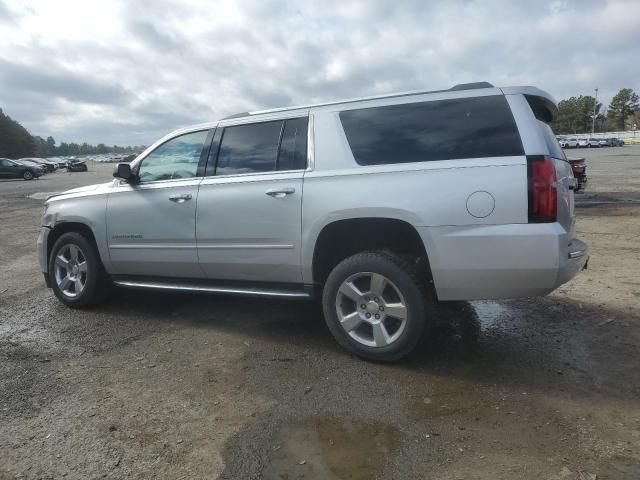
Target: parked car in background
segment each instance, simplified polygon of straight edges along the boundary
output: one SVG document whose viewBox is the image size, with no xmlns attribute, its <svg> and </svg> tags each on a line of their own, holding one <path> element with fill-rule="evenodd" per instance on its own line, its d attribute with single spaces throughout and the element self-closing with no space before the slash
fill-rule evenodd
<svg viewBox="0 0 640 480">
<path fill-rule="evenodd" d="M 36 162 L 30 160 L 24 159 L 18 159 L 20 160 L 15 160 L 15 162 L 32 167 L 40 171 L 40 174 L 43 175 L 47 173 L 47 171 L 46 167 Z"/>
<path fill-rule="evenodd" d="M 55 162 L 40 158 L 24 158 L 19 160 L 23 161 L 27 161 L 35 163 L 45 168 L 46 172 L 51 173 L 49 172 L 53 172 L 58 168 L 58 164 Z"/>
<path fill-rule="evenodd" d="M 598 148 L 601 146 L 598 139 L 594 138 L 591 138 L 587 139 L 587 147 L 590 148 Z"/>
<path fill-rule="evenodd" d="M 56 164 L 57 168 L 64 168 L 66 165 L 67 160 L 63 158 L 59 157 L 49 157 L 45 160 Z"/>
<path fill-rule="evenodd" d="M 116 165 L 113 182 L 74 189 L 47 199 L 37 248 L 46 283 L 62 303 L 75 308 L 86 308 L 104 299 L 110 285 L 164 291 L 212 292 L 287 298 L 321 298 L 326 324 L 338 343 L 363 359 L 392 362 L 410 353 L 435 319 L 437 301 L 509 298 L 547 294 L 576 275 L 588 261 L 588 247 L 576 237 L 573 189 L 576 185 L 571 168 L 549 125 L 558 112 L 553 97 L 534 87 L 496 88 L 484 81 L 437 92 L 414 92 L 239 114 L 217 121 L 178 130 L 157 141 L 133 162 Z"/>
<path fill-rule="evenodd" d="M 585 138 L 581 138 L 577 140 L 577 147 L 580 148 L 587 148 L 589 145 L 589 140 Z"/>
<path fill-rule="evenodd" d="M 33 165 L 29 165 L 5 158 L 0 158 L 0 178 L 22 178 L 25 180 L 31 180 L 40 177 L 43 173 L 41 169 Z"/>
<path fill-rule="evenodd" d="M 561 144 L 562 149 L 563 148 L 577 148 L 578 146 L 578 139 L 574 137 L 570 137 L 572 138 L 566 138 L 563 140 L 563 144 Z"/>
<path fill-rule="evenodd" d="M 68 172 L 87 172 L 88 170 L 87 166 L 85 161 L 76 159 L 67 162 L 66 168 Z"/>
<path fill-rule="evenodd" d="M 570 163 L 574 178 L 576 179 L 576 186 L 574 190 L 576 192 L 584 189 L 586 185 L 587 181 L 586 166 L 586 161 L 584 157 L 576 158 L 567 157 L 567 159 Z"/>
<path fill-rule="evenodd" d="M 619 146 L 624 146 L 625 142 L 623 140 L 613 137 L 615 138 L 611 138 L 607 139 L 609 142 L 611 147 L 612 146 L 616 147 Z"/>
</svg>

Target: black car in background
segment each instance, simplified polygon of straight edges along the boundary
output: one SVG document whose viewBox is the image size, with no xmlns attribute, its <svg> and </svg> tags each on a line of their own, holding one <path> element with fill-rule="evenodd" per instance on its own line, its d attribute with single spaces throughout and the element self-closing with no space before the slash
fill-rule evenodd
<svg viewBox="0 0 640 480">
<path fill-rule="evenodd" d="M 42 169 L 34 165 L 8 159 L 4 158 L 0 158 L 0 178 L 22 178 L 25 180 L 31 180 L 39 177 L 44 173 Z"/>
<path fill-rule="evenodd" d="M 68 172 L 87 172 L 88 170 L 86 162 L 81 160 L 75 159 L 73 160 L 69 160 L 67 163 L 66 168 Z"/>
</svg>

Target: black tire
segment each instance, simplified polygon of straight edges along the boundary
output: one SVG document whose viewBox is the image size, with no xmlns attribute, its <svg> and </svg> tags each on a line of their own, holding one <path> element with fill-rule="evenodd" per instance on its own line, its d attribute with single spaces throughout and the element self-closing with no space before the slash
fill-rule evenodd
<svg viewBox="0 0 640 480">
<path fill-rule="evenodd" d="M 32 172 L 27 170 L 28 171 L 23 172 L 23 179 L 29 181 L 27 180 L 31 180 L 35 177 L 34 176 Z"/>
<path fill-rule="evenodd" d="M 322 301 L 325 320 L 332 334 L 339 344 L 359 357 L 368 360 L 382 362 L 393 362 L 405 357 L 415 348 L 426 328 L 433 321 L 434 305 L 433 296 L 428 291 L 423 276 L 419 274 L 416 266 L 395 255 L 384 252 L 362 252 L 349 257 L 338 264 L 331 272 L 324 286 Z M 367 346 L 354 339 L 341 325 L 338 317 L 337 306 L 338 291 L 343 283 L 350 277 L 361 272 L 370 272 L 380 274 L 389 279 L 403 296 L 406 307 L 406 322 L 403 330 L 396 340 L 385 346 Z"/>
<path fill-rule="evenodd" d="M 49 255 L 48 266 L 52 289 L 59 300 L 69 307 L 81 309 L 93 307 L 107 298 L 111 285 L 110 279 L 105 271 L 96 248 L 94 242 L 80 233 L 70 232 L 60 236 L 54 244 Z M 55 267 L 55 262 L 56 258 L 64 248 L 69 245 L 76 245 L 80 250 L 83 257 L 87 263 L 87 267 L 84 287 L 79 295 L 72 297 L 65 294 L 58 285 Z"/>
</svg>

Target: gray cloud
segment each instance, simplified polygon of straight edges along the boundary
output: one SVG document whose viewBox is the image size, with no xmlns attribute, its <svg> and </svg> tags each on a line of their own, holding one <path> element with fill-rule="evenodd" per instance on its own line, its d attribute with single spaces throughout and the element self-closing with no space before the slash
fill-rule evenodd
<svg viewBox="0 0 640 480">
<path fill-rule="evenodd" d="M 6 91 L 13 91 L 25 94 L 33 93 L 49 97 L 53 99 L 62 98 L 70 102 L 75 102 L 97 104 L 121 104 L 131 98 L 130 94 L 118 84 L 108 84 L 91 76 L 78 74 L 64 69 L 56 65 L 27 65 L 0 60 L 0 87 Z"/>
<path fill-rule="evenodd" d="M 0 0 L 0 13 L 15 14 L 11 23 L 0 24 L 0 107 L 39 135 L 53 134 L 58 140 L 118 143 L 148 143 L 170 130 L 187 124 L 213 120 L 236 112 L 404 90 L 446 88 L 457 83 L 486 80 L 498 85 L 532 84 L 550 91 L 557 99 L 579 94 L 591 94 L 597 85 L 605 103 L 622 87 L 638 88 L 640 47 L 636 20 L 640 15 L 640 2 L 633 0 L 544 1 L 472 0 L 390 2 L 386 0 L 298 2 L 279 0 L 251 0 L 237 3 L 202 0 L 155 0 L 143 3 L 120 0 L 103 4 L 98 23 L 89 22 L 92 6 L 80 11 L 61 0 L 53 13 L 43 8 L 45 0 L 31 0 L 30 8 L 21 8 L 19 0 Z"/>
</svg>

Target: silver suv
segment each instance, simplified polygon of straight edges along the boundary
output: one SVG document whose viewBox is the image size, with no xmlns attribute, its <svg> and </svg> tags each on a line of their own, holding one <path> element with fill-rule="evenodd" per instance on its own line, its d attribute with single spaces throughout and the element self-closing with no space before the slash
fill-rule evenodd
<svg viewBox="0 0 640 480">
<path fill-rule="evenodd" d="M 155 143 L 130 164 L 117 164 L 112 182 L 68 191 L 47 200 L 38 245 L 41 268 L 47 284 L 62 302 L 71 307 L 89 307 L 104 299 L 112 283 L 120 287 L 298 298 L 321 297 L 327 325 L 339 343 L 362 358 L 392 362 L 409 353 L 433 321 L 438 301 L 507 298 L 547 294 L 579 272 L 587 264 L 587 246 L 574 237 L 574 180 L 571 169 L 549 126 L 558 109 L 549 94 L 532 87 L 496 88 L 484 82 L 433 92 L 413 92 L 242 114 L 173 132 Z"/>
</svg>

